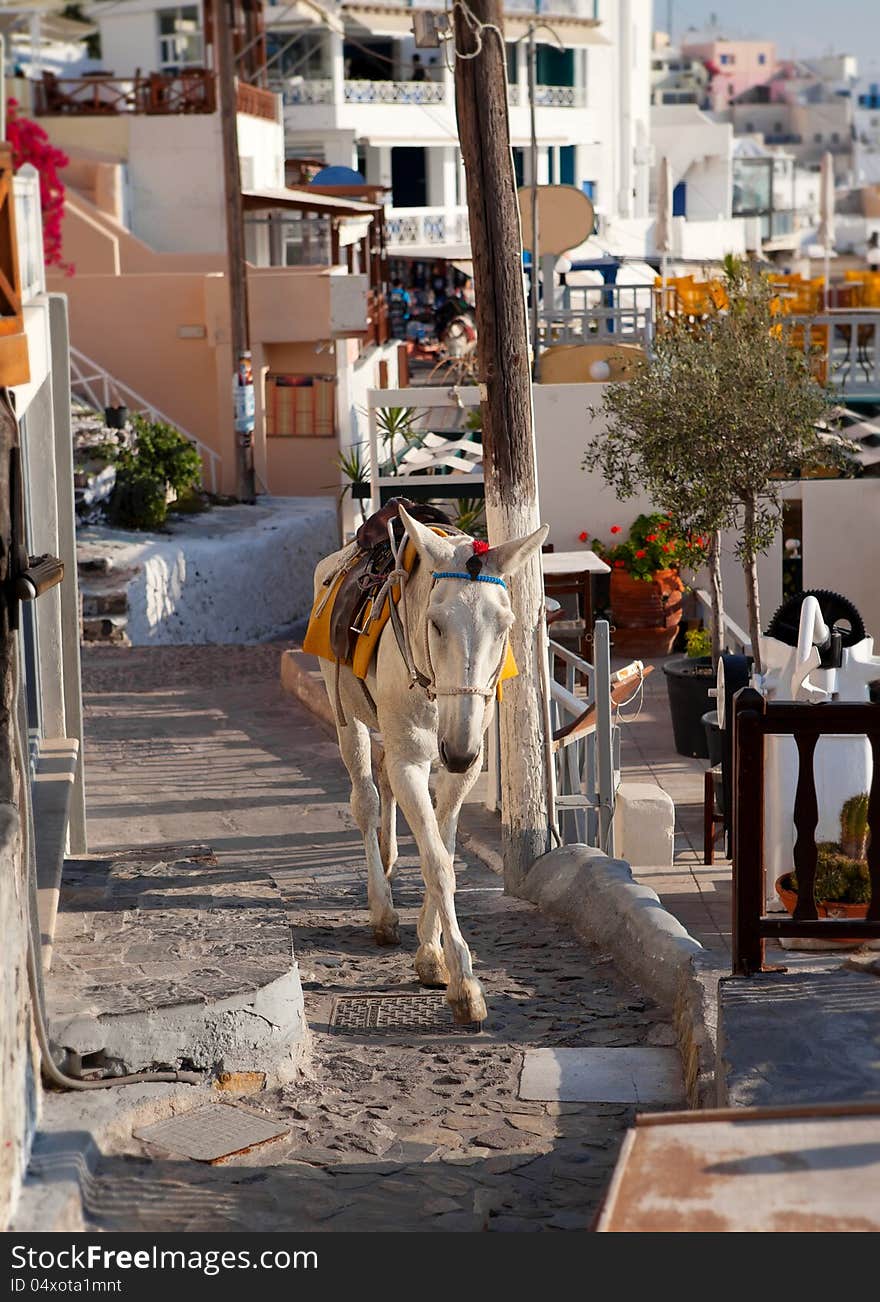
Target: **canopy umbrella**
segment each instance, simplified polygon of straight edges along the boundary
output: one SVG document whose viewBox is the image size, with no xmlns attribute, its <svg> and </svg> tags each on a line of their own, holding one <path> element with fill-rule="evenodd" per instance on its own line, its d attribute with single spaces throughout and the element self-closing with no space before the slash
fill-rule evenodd
<svg viewBox="0 0 880 1302">
<path fill-rule="evenodd" d="M 671 251 L 672 237 L 672 183 L 671 170 L 668 158 L 663 156 L 658 169 L 654 242 L 656 252 L 661 253 L 661 270 L 662 284 L 664 291 L 667 277 L 668 256 Z"/>
<path fill-rule="evenodd" d="M 818 241 L 822 245 L 824 253 L 824 304 L 827 312 L 829 297 L 830 257 L 835 241 L 835 186 L 833 154 L 827 150 L 822 157 L 820 173 L 820 222 L 817 235 Z"/>
</svg>

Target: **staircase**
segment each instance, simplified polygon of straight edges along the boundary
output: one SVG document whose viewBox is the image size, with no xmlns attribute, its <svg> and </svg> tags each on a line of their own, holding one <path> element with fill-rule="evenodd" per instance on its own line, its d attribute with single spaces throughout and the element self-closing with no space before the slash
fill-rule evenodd
<svg viewBox="0 0 880 1302">
<path fill-rule="evenodd" d="M 131 414 L 141 414 L 151 421 L 161 421 L 174 427 L 196 448 L 202 460 L 202 482 L 206 490 L 214 494 L 219 492 L 221 464 L 220 456 L 179 424 L 123 382 L 115 378 L 99 364 L 71 345 L 70 349 L 71 393 L 102 414 L 108 406 L 125 405 Z"/>
<path fill-rule="evenodd" d="M 78 573 L 82 612 L 82 642 L 87 643 L 99 643 L 107 645 L 130 646 L 130 640 L 126 631 L 129 611 L 128 586 L 139 570 L 129 567 L 115 567 L 111 557 L 99 553 L 94 544 L 78 548 Z"/>
</svg>

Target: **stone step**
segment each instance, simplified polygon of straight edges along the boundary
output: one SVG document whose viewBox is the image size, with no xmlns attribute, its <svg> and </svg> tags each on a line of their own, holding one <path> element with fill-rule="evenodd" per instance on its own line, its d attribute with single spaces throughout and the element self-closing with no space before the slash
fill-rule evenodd
<svg viewBox="0 0 880 1302">
<path fill-rule="evenodd" d="M 84 642 L 113 644 L 123 646 L 132 645 L 126 631 L 127 617 L 118 615 L 109 615 L 92 618 L 84 618 L 82 625 L 82 638 Z"/>
<path fill-rule="evenodd" d="M 81 589 L 82 603 L 82 611 L 84 618 L 107 615 L 128 615 L 128 592 L 124 589 L 105 592 L 95 592 Z"/>
</svg>

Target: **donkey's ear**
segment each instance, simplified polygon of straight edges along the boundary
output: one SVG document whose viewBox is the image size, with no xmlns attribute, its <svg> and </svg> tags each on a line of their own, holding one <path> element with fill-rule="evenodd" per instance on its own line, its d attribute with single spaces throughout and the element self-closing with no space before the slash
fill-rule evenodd
<svg viewBox="0 0 880 1302">
<path fill-rule="evenodd" d="M 442 569 L 449 566 L 454 556 L 454 548 L 452 543 L 415 519 L 401 506 L 398 511 L 407 533 L 415 545 L 420 558 L 424 564 L 433 570 Z"/>
<path fill-rule="evenodd" d="M 543 544 L 549 532 L 549 525 L 545 524 L 529 535 L 503 543 L 491 548 L 483 557 L 484 564 L 498 574 L 509 576 L 515 574 L 532 554 Z"/>
</svg>

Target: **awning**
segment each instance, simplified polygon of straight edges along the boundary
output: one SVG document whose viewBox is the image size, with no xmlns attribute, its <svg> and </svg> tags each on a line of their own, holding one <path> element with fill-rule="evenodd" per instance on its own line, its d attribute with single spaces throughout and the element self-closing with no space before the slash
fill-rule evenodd
<svg viewBox="0 0 880 1302">
<path fill-rule="evenodd" d="M 353 0 L 340 6 L 347 30 L 378 36 L 411 34 L 413 29 L 412 9 L 391 4 L 373 3 L 360 3 Z M 554 14 L 552 18 L 553 29 L 563 38 L 566 46 L 610 45 L 610 41 L 599 33 L 597 20 Z M 515 40 L 527 35 L 530 23 L 534 21 L 534 15 L 504 15 L 504 34 L 506 39 Z"/>
<path fill-rule="evenodd" d="M 371 218 L 380 211 L 381 205 L 369 204 L 304 189 L 295 189 L 284 187 L 269 187 L 264 189 L 242 191 L 243 207 L 247 210 L 254 210 L 284 207 L 300 211 L 317 212 L 335 216 L 360 216 Z"/>
</svg>

